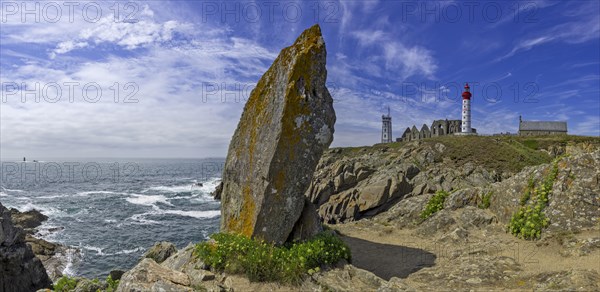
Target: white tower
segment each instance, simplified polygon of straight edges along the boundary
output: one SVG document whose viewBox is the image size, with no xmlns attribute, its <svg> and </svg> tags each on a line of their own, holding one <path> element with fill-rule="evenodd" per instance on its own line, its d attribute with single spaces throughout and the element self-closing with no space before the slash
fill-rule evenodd
<svg viewBox="0 0 600 292">
<path fill-rule="evenodd" d="M 389 106 L 388 109 L 388 116 L 382 115 L 382 138 L 381 143 L 391 143 L 392 141 L 392 125 Z"/>
<path fill-rule="evenodd" d="M 462 94 L 463 99 L 462 102 L 462 133 L 466 133 L 470 134 L 472 133 L 471 124 L 471 100 L 470 100 L 472 95 L 470 92 L 470 88 L 467 82 L 464 87 L 464 91 Z"/>
</svg>

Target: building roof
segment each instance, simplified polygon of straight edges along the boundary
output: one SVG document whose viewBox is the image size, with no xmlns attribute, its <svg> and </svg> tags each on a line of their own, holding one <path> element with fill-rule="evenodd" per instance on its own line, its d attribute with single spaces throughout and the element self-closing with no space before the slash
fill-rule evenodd
<svg viewBox="0 0 600 292">
<path fill-rule="evenodd" d="M 519 131 L 548 131 L 563 132 L 567 132 L 567 122 L 551 121 L 522 121 L 519 125 Z"/>
</svg>

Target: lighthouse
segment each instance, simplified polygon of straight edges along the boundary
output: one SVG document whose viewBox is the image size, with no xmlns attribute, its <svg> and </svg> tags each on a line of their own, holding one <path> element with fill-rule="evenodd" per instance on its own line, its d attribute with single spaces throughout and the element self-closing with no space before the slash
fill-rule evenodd
<svg viewBox="0 0 600 292">
<path fill-rule="evenodd" d="M 472 133 L 471 124 L 471 98 L 472 94 L 470 92 L 470 88 L 468 83 L 466 83 L 464 87 L 464 91 L 462 94 L 462 130 L 461 132 L 465 134 L 470 134 Z"/>
<path fill-rule="evenodd" d="M 390 109 L 388 105 L 388 112 L 387 116 L 383 115 L 382 116 L 382 136 L 381 143 L 391 143 L 392 141 L 392 119 L 390 113 Z"/>
</svg>

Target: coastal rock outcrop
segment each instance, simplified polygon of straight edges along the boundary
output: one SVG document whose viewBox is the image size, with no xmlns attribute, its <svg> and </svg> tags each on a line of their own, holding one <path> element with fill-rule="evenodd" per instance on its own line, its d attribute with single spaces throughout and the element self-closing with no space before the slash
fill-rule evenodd
<svg viewBox="0 0 600 292">
<path fill-rule="evenodd" d="M 302 33 L 293 45 L 282 50 L 280 54 L 268 70 L 261 78 L 246 104 L 238 126 L 230 144 L 223 172 L 222 189 L 220 193 L 222 203 L 221 231 L 232 232 L 263 239 L 270 242 L 281 243 L 288 239 L 304 208 L 304 194 L 309 185 L 315 168 L 324 150 L 328 148 L 333 139 L 334 125 L 336 119 L 332 99 L 325 85 L 326 77 L 326 50 L 320 27 L 315 25 Z"/>
<path fill-rule="evenodd" d="M 176 246 L 172 243 L 164 241 L 166 242 L 157 242 L 144 254 L 144 258 L 149 258 L 153 259 L 156 263 L 161 263 L 171 256 L 177 252 Z"/>
<path fill-rule="evenodd" d="M 63 272 L 70 261 L 76 261 L 81 257 L 79 249 L 69 247 L 64 245 L 48 241 L 35 236 L 37 229 L 48 217 L 35 209 L 21 212 L 13 207 L 10 211 L 11 219 L 15 226 L 22 228 L 25 235 L 25 243 L 30 246 L 35 256 L 41 260 L 50 279 L 54 281 L 63 276 Z"/>
<path fill-rule="evenodd" d="M 35 228 L 39 227 L 44 221 L 48 219 L 48 217 L 37 210 L 34 209 L 32 210 L 21 212 L 19 210 L 12 208 L 10 210 L 11 218 L 14 224 L 22 228 L 28 232 Z"/>
<path fill-rule="evenodd" d="M 145 258 L 137 265 L 132 269 L 124 274 L 121 279 L 117 291 L 193 291 L 190 287 L 190 279 L 186 274 L 161 266 L 151 259 Z"/>
<path fill-rule="evenodd" d="M 441 143 L 415 141 L 398 148 L 392 148 L 381 144 L 371 149 L 332 149 L 326 152 L 319 164 L 306 195 L 318 208 L 318 213 L 326 223 L 342 223 L 376 215 L 385 211 L 400 201 L 412 197 L 435 192 L 439 190 L 450 191 L 460 189 L 487 185 L 500 179 L 497 172 L 469 163 L 454 167 L 447 167 L 451 163 L 444 162 L 445 151 L 452 150 Z"/>
<path fill-rule="evenodd" d="M 0 291 L 33 291 L 43 288 L 48 288 L 52 284 L 40 260 L 36 258 L 32 250 L 25 242 L 25 234 L 21 228 L 15 226 L 12 221 L 10 211 L 0 204 Z"/>
</svg>

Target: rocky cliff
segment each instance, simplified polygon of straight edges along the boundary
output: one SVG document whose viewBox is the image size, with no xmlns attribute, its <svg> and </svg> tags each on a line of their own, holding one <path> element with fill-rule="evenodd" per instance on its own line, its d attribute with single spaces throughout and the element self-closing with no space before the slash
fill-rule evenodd
<svg viewBox="0 0 600 292">
<path fill-rule="evenodd" d="M 23 229 L 14 225 L 11 218 L 11 211 L 0 204 L 0 291 L 34 291 L 38 289 L 50 287 L 51 282 L 40 260 L 34 254 L 32 250 L 26 243 Z"/>
<path fill-rule="evenodd" d="M 337 223 L 351 221 L 383 212 L 404 198 L 434 193 L 439 190 L 450 191 L 474 187 L 482 187 L 492 183 L 501 181 L 517 173 L 526 167 L 549 163 L 554 156 L 564 153 L 568 142 L 584 142 L 590 139 L 573 137 L 569 138 L 551 137 L 532 139 L 517 137 L 459 137 L 447 136 L 418 141 L 377 145 L 372 147 L 344 148 L 331 149 L 326 152 L 318 165 L 314 176 L 306 195 L 318 208 L 319 215 L 328 223 Z"/>
<path fill-rule="evenodd" d="M 315 210 L 305 202 L 304 194 L 311 180 L 314 169 L 323 152 L 332 143 L 335 118 L 331 97 L 325 85 L 326 77 L 326 48 L 319 26 L 315 25 L 302 33 L 292 46 L 283 49 L 268 71 L 262 76 L 246 104 L 241 118 L 230 144 L 223 172 L 221 195 L 222 206 L 221 231 L 233 232 L 278 243 L 285 242 L 291 235 L 297 239 L 302 239 L 316 233 L 320 227 L 317 223 Z M 306 217 L 299 220 L 301 215 Z"/>
</svg>

